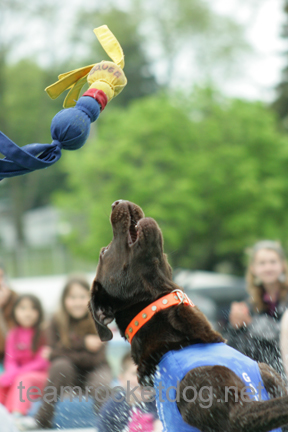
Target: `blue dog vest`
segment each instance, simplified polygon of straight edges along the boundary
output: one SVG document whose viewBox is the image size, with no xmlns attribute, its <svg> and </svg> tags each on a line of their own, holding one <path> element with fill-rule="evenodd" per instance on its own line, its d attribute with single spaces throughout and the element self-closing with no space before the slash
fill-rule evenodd
<svg viewBox="0 0 288 432">
<path fill-rule="evenodd" d="M 250 399 L 257 401 L 260 400 L 264 401 L 269 399 L 268 394 L 264 387 L 259 368 L 257 363 L 224 343 L 213 343 L 209 344 L 198 344 L 189 346 L 179 350 L 170 351 L 163 356 L 158 366 L 155 378 L 156 403 L 159 417 L 163 425 L 163 432 L 202 432 L 196 428 L 191 426 L 184 421 L 177 407 L 177 385 L 190 370 L 202 366 L 213 366 L 217 365 L 224 366 L 230 369 L 242 380 L 246 387 L 245 396 L 245 400 L 249 394 Z M 209 407 L 209 400 L 203 398 L 201 404 L 204 409 Z M 277 428 L 270 432 L 281 432 L 282 428 Z"/>
</svg>

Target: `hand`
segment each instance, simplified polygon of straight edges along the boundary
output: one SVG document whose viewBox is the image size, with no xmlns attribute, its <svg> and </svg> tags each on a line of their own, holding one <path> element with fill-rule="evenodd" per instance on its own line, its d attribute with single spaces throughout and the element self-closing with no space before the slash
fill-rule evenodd
<svg viewBox="0 0 288 432">
<path fill-rule="evenodd" d="M 52 350 L 51 347 L 48 346 L 44 346 L 42 349 L 41 353 L 41 357 L 47 360 L 49 360 Z"/>
<path fill-rule="evenodd" d="M 252 319 L 247 304 L 244 302 L 234 302 L 231 304 L 231 308 L 229 316 L 229 320 L 231 325 L 235 328 L 241 328 L 245 325 L 249 325 L 251 323 Z"/>
<path fill-rule="evenodd" d="M 98 351 L 101 346 L 102 346 L 102 342 L 98 336 L 94 335 L 87 335 L 84 340 L 85 346 L 88 351 L 94 352 Z"/>
</svg>

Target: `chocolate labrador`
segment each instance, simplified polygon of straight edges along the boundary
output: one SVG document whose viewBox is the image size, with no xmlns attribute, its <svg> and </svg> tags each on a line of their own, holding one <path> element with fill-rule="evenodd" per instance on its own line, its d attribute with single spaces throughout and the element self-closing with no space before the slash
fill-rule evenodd
<svg viewBox="0 0 288 432">
<path fill-rule="evenodd" d="M 205 316 L 173 281 L 171 268 L 163 251 L 163 240 L 161 231 L 155 220 L 145 216 L 141 208 L 131 202 L 119 200 L 112 204 L 111 223 L 113 231 L 113 239 L 109 245 L 101 250 L 95 279 L 92 287 L 89 307 L 95 322 L 101 341 L 109 341 L 113 335 L 107 324 L 115 319 L 121 335 L 131 343 L 131 351 L 133 359 L 138 366 L 138 380 L 141 385 L 154 385 L 158 412 L 165 431 L 240 432 L 251 432 L 282 431 L 281 427 L 288 424 L 288 394 L 283 380 L 272 368 L 263 363 L 257 363 L 233 349 L 227 346 L 220 333 L 214 330 Z"/>
</svg>

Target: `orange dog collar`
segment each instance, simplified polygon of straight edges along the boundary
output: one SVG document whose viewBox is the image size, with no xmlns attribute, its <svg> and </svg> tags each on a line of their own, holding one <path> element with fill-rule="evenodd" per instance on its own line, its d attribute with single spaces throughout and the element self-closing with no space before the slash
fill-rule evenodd
<svg viewBox="0 0 288 432">
<path fill-rule="evenodd" d="M 145 308 L 132 320 L 128 326 L 125 331 L 125 336 L 127 340 L 131 343 L 133 338 L 140 328 L 152 318 L 155 314 L 161 310 L 168 308 L 172 306 L 182 304 L 193 307 L 195 306 L 184 292 L 179 289 L 177 289 L 162 297 Z"/>
</svg>

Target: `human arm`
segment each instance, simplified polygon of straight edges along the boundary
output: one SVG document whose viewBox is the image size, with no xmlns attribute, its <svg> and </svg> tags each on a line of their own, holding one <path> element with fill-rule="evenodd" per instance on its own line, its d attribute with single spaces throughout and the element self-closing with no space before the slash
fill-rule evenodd
<svg viewBox="0 0 288 432">
<path fill-rule="evenodd" d="M 18 373 L 34 372 L 39 371 L 44 371 L 48 369 L 50 364 L 48 360 L 44 356 L 43 358 L 42 352 L 44 347 L 41 347 L 35 354 L 34 358 L 31 361 L 20 367 Z"/>
<path fill-rule="evenodd" d="M 59 344 L 52 348 L 49 359 L 52 361 L 57 358 L 61 357 L 65 357 L 69 358 L 72 362 L 74 364 L 82 369 L 92 369 L 98 365 L 106 360 L 105 345 L 101 341 L 97 350 L 95 349 L 97 344 L 99 343 L 97 338 L 94 340 L 93 334 L 88 336 L 92 336 L 91 341 L 91 347 L 94 351 L 87 349 L 85 344 L 85 340 L 87 336 L 71 342 L 71 347 L 66 347 Z M 90 339 L 88 337 L 88 342 Z M 98 338 L 98 336 L 94 337 Z"/>
<path fill-rule="evenodd" d="M 236 329 L 241 328 L 250 324 L 252 320 L 249 309 L 248 305 L 244 302 L 232 302 L 229 317 L 229 321 L 232 327 Z"/>
<path fill-rule="evenodd" d="M 81 336 L 74 333 L 71 333 L 69 338 L 70 344 L 71 349 L 76 350 L 87 350 L 94 353 L 98 351 L 104 344 L 101 340 L 98 335 L 94 334 L 88 334 L 84 336 Z"/>
<path fill-rule="evenodd" d="M 86 335 L 84 339 L 84 343 L 87 350 L 94 353 L 98 351 L 103 345 L 103 343 L 99 337 L 100 336 L 94 335 Z"/>
<path fill-rule="evenodd" d="M 87 322 L 85 321 L 81 324 L 84 328 L 82 326 L 82 331 L 79 331 L 79 323 L 70 325 L 67 335 L 68 344 L 63 343 L 60 337 L 60 327 L 56 318 L 51 321 L 48 331 L 48 339 L 50 347 L 51 347 L 50 360 L 61 357 L 66 357 L 70 359 L 72 363 L 81 368 L 93 369 L 96 366 L 106 360 L 105 353 L 105 345 L 96 334 L 95 326 L 92 320 Z"/>
<path fill-rule="evenodd" d="M 42 347 L 41 356 L 45 359 L 49 360 L 50 358 L 51 352 L 52 350 L 50 349 L 52 348 L 47 345 L 46 345 Z"/>
<path fill-rule="evenodd" d="M 84 349 L 81 350 L 65 349 L 65 355 L 62 350 L 62 355 L 57 356 L 59 357 L 63 356 L 69 358 L 73 364 L 81 369 L 92 370 L 100 364 L 106 361 L 105 350 L 104 347 L 96 353 L 90 352 L 88 350 Z"/>
<path fill-rule="evenodd" d="M 73 350 L 80 350 L 87 349 L 88 351 L 95 352 L 99 350 L 103 344 L 100 339 L 98 335 L 90 329 L 91 333 L 89 333 L 83 336 L 76 331 L 71 328 L 68 333 L 69 343 L 69 347 Z M 59 326 L 56 319 L 57 318 L 53 318 L 49 326 L 47 331 L 48 339 L 48 344 L 51 348 L 53 350 L 64 347 L 63 343 L 61 343 L 60 339 L 60 335 Z M 95 327 L 93 322 L 93 328 Z"/>
</svg>

